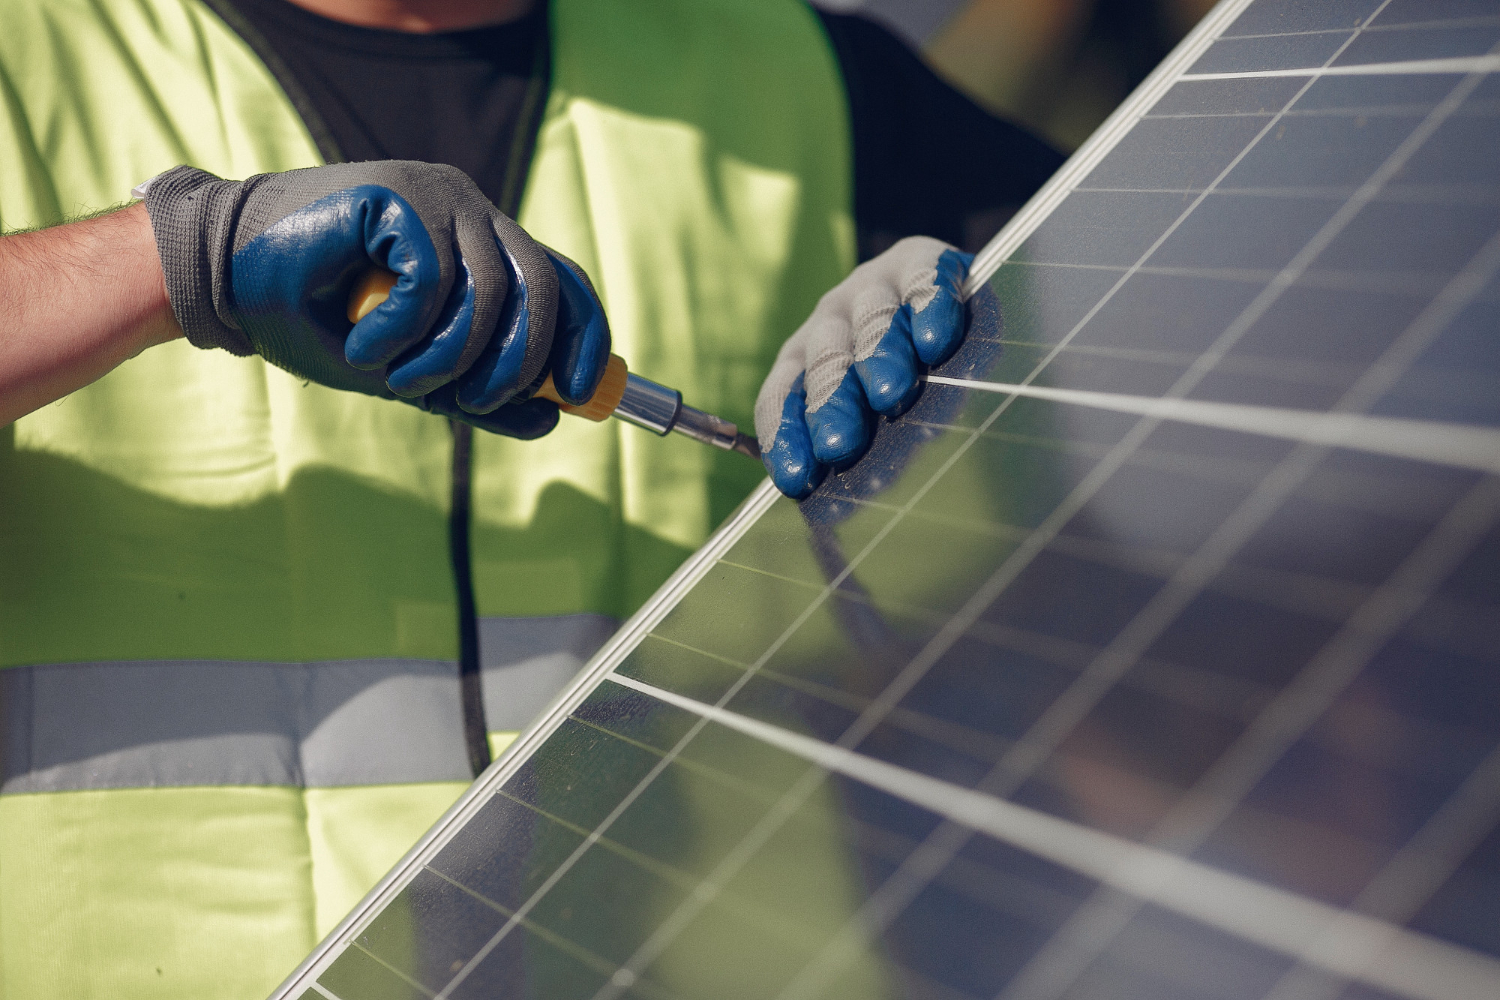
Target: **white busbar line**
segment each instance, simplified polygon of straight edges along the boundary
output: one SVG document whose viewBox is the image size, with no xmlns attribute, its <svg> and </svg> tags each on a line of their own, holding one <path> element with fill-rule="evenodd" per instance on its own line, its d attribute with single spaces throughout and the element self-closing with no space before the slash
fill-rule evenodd
<svg viewBox="0 0 1500 1000">
<path fill-rule="evenodd" d="M 1186 399 L 1138 396 L 1097 391 L 990 382 L 930 375 L 924 377 L 931 383 L 1046 400 L 1325 446 L 1344 448 L 1500 474 L 1500 428 L 1349 413 L 1314 411 Z"/>
<path fill-rule="evenodd" d="M 1056 864 L 1237 937 L 1346 978 L 1418 1000 L 1491 1000 L 1500 994 L 1500 960 L 1370 917 L 1338 908 L 907 769 L 691 699 L 616 673 L 606 679 L 737 731 L 799 757 L 830 772 L 841 774 Z"/>
<path fill-rule="evenodd" d="M 1475 56 L 1302 68 L 1186 74 L 1179 78 L 1183 82 L 1282 77 L 1379 75 L 1457 74 L 1500 72 L 1500 53 Z"/>
</svg>

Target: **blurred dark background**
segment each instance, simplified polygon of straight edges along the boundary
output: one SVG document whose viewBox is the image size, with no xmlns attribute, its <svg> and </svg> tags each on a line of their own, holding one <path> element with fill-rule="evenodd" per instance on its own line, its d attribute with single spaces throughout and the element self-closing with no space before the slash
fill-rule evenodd
<svg viewBox="0 0 1500 1000">
<path fill-rule="evenodd" d="M 919 49 L 937 72 L 988 109 L 1030 127 L 1064 150 L 1076 149 L 1210 8 L 1215 0 L 813 0 L 824 9 L 862 15 L 881 22 Z"/>
</svg>

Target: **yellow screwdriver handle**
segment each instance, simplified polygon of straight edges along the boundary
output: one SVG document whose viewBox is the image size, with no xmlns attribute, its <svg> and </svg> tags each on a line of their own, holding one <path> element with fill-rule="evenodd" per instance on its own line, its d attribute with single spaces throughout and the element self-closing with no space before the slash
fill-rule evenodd
<svg viewBox="0 0 1500 1000">
<path fill-rule="evenodd" d="M 582 405 L 573 405 L 565 402 L 557 393 L 550 373 L 534 395 L 558 403 L 562 411 L 597 422 L 607 419 L 619 404 L 626 388 L 628 371 L 625 359 L 611 353 L 604 374 L 593 396 Z M 348 300 L 347 315 L 351 323 L 356 323 L 383 302 L 398 279 L 395 273 L 383 268 L 371 268 L 355 285 Z"/>
</svg>

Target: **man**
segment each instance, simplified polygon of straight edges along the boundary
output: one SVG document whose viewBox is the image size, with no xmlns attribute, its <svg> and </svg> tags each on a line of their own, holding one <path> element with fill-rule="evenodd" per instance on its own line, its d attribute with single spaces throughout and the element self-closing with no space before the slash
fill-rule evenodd
<svg viewBox="0 0 1500 1000">
<path fill-rule="evenodd" d="M 1057 165 L 1055 153 L 967 105 L 878 29 L 783 1 L 596 4 L 581 0 L 114 0 L 4 0 L 0 24 L 0 226 L 28 229 L 109 207 L 145 179 L 144 205 L 0 240 L 0 665 L 0 992 L 7 996 L 254 996 L 266 993 L 452 801 L 470 779 L 753 486 L 762 471 L 741 456 L 566 417 L 531 393 L 548 373 L 569 399 L 591 392 L 609 348 L 699 406 L 758 429 L 776 483 L 795 496 L 862 449 L 870 422 L 911 402 L 918 368 L 957 346 L 964 230 L 1023 200 Z M 376 265 L 401 276 L 388 302 L 352 328 L 342 309 L 354 281 Z"/>
</svg>

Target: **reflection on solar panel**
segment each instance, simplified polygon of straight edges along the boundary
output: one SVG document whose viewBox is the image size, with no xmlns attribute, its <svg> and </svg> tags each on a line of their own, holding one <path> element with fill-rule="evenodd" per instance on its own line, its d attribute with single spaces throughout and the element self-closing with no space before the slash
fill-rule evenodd
<svg viewBox="0 0 1500 1000">
<path fill-rule="evenodd" d="M 1472 0 L 1233 0 L 1221 5 L 975 263 L 972 335 L 907 416 L 882 428 L 870 455 L 798 507 L 763 488 L 597 659 L 592 669 L 296 974 L 277 996 L 347 1000 L 432 997 L 963 997 L 1490 998 L 1500 996 L 1500 166 L 1500 5 Z"/>
</svg>

